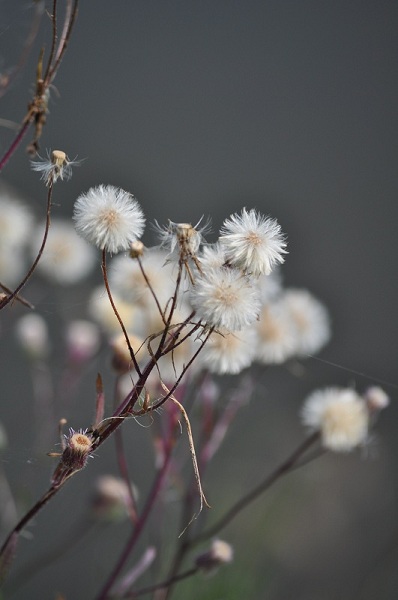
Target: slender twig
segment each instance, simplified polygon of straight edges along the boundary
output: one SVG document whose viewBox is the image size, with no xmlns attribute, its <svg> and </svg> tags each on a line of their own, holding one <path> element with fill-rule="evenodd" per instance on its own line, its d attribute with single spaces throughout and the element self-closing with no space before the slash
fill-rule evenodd
<svg viewBox="0 0 398 600">
<path fill-rule="evenodd" d="M 167 326 L 167 323 L 165 318 L 164 313 L 161 307 L 158 299 L 149 279 L 143 267 L 142 262 L 139 256 L 138 255 L 137 259 L 140 269 L 145 281 L 158 309 L 160 315 L 164 324 Z"/>
<path fill-rule="evenodd" d="M 278 480 L 285 474 L 290 471 L 301 457 L 319 438 L 319 432 L 315 432 L 305 439 L 291 455 L 284 461 L 267 477 L 257 486 L 239 500 L 212 526 L 199 535 L 189 543 L 191 546 L 195 545 L 214 536 L 231 522 L 236 516 L 239 513 L 266 491 Z"/>
<path fill-rule="evenodd" d="M 51 179 L 48 189 L 47 203 L 46 218 L 45 229 L 42 242 L 39 250 L 35 260 L 30 268 L 28 272 L 22 281 L 13 292 L 5 297 L 0 303 L 0 310 L 8 304 L 15 298 L 16 298 L 21 290 L 25 285 L 30 278 L 34 271 L 41 258 L 46 244 L 50 226 L 51 216 L 52 200 L 53 182 Z"/>
<path fill-rule="evenodd" d="M 162 467 L 157 474 L 147 498 L 144 508 L 131 535 L 128 540 L 114 568 L 96 599 L 99 600 L 104 600 L 108 597 L 108 593 L 111 589 L 124 566 L 142 532 L 143 528 L 146 523 L 163 484 L 168 468 L 175 442 L 175 436 L 170 434 L 168 447 L 164 459 Z M 176 429 L 176 425 L 174 425 L 174 430 Z"/>
<path fill-rule="evenodd" d="M 50 17 L 52 24 L 52 39 L 50 53 L 48 60 L 47 67 L 43 78 L 45 82 L 49 77 L 51 66 L 54 58 L 56 46 L 57 38 L 57 0 L 53 0 L 53 4 L 52 13 Z"/>
<path fill-rule="evenodd" d="M 110 599 L 114 598 L 131 599 L 137 598 L 137 597 L 154 592 L 163 588 L 167 588 L 173 584 L 190 577 L 194 575 L 199 572 L 199 567 L 195 566 L 190 569 L 172 577 L 160 583 L 145 587 L 140 589 L 133 592 L 129 592 L 120 596 L 109 596 Z"/>
<path fill-rule="evenodd" d="M 124 446 L 122 429 L 118 428 L 115 432 L 115 442 L 116 454 L 119 470 L 122 477 L 126 484 L 129 496 L 130 503 L 129 510 L 129 516 L 133 524 L 136 524 L 138 518 L 137 515 L 137 507 L 136 500 L 129 472 Z M 115 395 L 116 398 L 116 392 Z"/>
<path fill-rule="evenodd" d="M 103 278 L 106 289 L 108 296 L 110 302 L 114 313 L 120 325 L 125 338 L 126 342 L 130 355 L 132 361 L 135 369 L 138 375 L 141 376 L 142 374 L 136 359 L 135 354 L 130 342 L 129 336 L 126 329 L 124 324 L 115 304 L 110 288 L 107 274 L 106 257 L 106 249 L 103 249 L 102 254 L 102 262 L 101 269 L 102 267 Z"/>
</svg>

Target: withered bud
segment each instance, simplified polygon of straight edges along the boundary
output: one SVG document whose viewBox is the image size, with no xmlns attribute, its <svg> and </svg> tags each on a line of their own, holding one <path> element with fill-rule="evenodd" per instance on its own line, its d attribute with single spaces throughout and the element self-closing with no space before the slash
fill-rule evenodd
<svg viewBox="0 0 398 600">
<path fill-rule="evenodd" d="M 111 520 L 118 520 L 127 516 L 131 501 L 127 484 L 124 480 L 108 475 L 103 475 L 98 478 L 96 482 L 95 491 L 92 500 L 92 507 L 95 518 Z M 133 487 L 135 497 L 137 492 Z"/>
<path fill-rule="evenodd" d="M 132 361 L 129 349 L 127 345 L 126 340 L 122 333 L 111 340 L 111 346 L 113 350 L 112 366 L 118 374 L 123 374 L 129 372 L 132 367 Z M 134 335 L 129 335 L 129 339 L 131 347 L 136 355 L 137 360 L 140 360 L 142 356 L 141 348 L 143 340 Z"/>
<path fill-rule="evenodd" d="M 61 458 L 63 465 L 74 470 L 79 470 L 83 468 L 86 463 L 91 450 L 92 443 L 92 439 L 87 435 L 85 431 L 79 431 L 75 432 L 72 428 L 66 439 L 66 445 Z"/>
<path fill-rule="evenodd" d="M 377 386 L 372 386 L 366 390 L 363 396 L 367 404 L 368 408 L 371 413 L 378 412 L 384 409 L 389 405 L 390 401 L 389 396 L 385 393 L 383 389 Z"/>
<path fill-rule="evenodd" d="M 131 243 L 129 252 L 129 256 L 133 259 L 143 256 L 144 250 L 144 245 L 140 240 L 136 240 Z"/>
<path fill-rule="evenodd" d="M 212 573 L 219 567 L 224 564 L 230 563 L 233 559 L 233 549 L 231 545 L 224 541 L 220 540 L 214 540 L 211 545 L 210 549 L 196 558 L 196 565 L 203 571 L 207 573 Z"/>
</svg>

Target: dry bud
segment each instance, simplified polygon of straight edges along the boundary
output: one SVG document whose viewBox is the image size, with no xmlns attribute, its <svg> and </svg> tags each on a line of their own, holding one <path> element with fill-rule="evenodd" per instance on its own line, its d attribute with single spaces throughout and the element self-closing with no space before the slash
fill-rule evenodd
<svg viewBox="0 0 398 600">
<path fill-rule="evenodd" d="M 211 545 L 210 549 L 196 558 L 196 565 L 203 571 L 207 573 L 212 573 L 219 567 L 224 564 L 230 563 L 233 559 L 233 549 L 231 545 L 222 540 L 214 540 Z"/>
<path fill-rule="evenodd" d="M 143 256 L 144 250 L 144 245 L 140 240 L 136 240 L 131 243 L 130 246 L 129 256 L 133 259 Z"/>
</svg>

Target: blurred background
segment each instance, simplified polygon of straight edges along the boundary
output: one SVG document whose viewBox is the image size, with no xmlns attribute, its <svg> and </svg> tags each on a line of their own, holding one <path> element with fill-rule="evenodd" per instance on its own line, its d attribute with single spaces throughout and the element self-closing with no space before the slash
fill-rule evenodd
<svg viewBox="0 0 398 600">
<path fill-rule="evenodd" d="M 393 401 L 380 420 L 368 455 L 327 455 L 288 476 L 237 518 L 221 535 L 235 548 L 235 562 L 213 578 L 189 581 L 176 590 L 174 598 L 301 600 L 396 599 L 398 591 L 398 470 L 396 357 L 398 286 L 396 274 L 398 205 L 397 134 L 398 4 L 385 0 L 314 0 L 118 1 L 82 2 L 73 36 L 51 92 L 48 120 L 41 141 L 41 154 L 56 148 L 84 161 L 67 184 L 56 185 L 54 215 L 70 216 L 77 196 L 95 184 L 113 184 L 136 194 L 149 221 L 197 222 L 203 214 L 212 218 L 214 242 L 224 218 L 243 207 L 254 208 L 277 219 L 288 236 L 288 256 L 282 270 L 285 285 L 307 288 L 330 308 L 334 338 L 317 359 L 309 358 L 299 366 L 256 370 L 257 389 L 252 403 L 241 412 L 208 475 L 206 489 L 212 507 L 210 522 L 289 454 L 305 434 L 297 416 L 303 399 L 313 388 L 334 384 L 355 386 L 360 390 L 380 382 Z M 24 310 L 16 305 L 0 316 L 1 419 L 9 437 L 2 466 L 17 497 L 32 501 L 45 489 L 52 468 L 47 457 L 34 456 L 29 375 L 12 333 L 12 323 Z M 124 525 L 100 537 L 93 535 L 12 597 L 54 599 L 57 592 L 75 600 L 93 597 L 122 545 Z M 90 483 L 106 466 L 114 470 L 113 448 L 107 443 L 85 473 L 77 477 L 39 517 L 30 532 L 35 540 L 21 540 L 18 558 L 21 564 L 37 551 L 57 544 L 83 513 Z M 4 75 L 16 64 L 32 20 L 32 3 L 0 0 L 0 70 Z M 20 123 L 34 86 L 37 58 L 44 41 L 49 48 L 50 21 L 44 14 L 31 55 L 0 104 L 0 118 Z M 47 196 L 37 173 L 31 172 L 25 150 L 30 134 L 2 173 L 2 179 L 42 220 Z M 83 289 L 44 291 L 37 282 L 27 287 L 41 313 L 53 321 L 86 315 Z M 78 398 L 63 415 L 74 428 L 86 426 L 92 416 L 95 377 L 99 364 L 93 364 Z M 145 430 L 131 422 L 126 432 L 132 455 L 140 455 L 137 486 L 146 486 L 145 465 L 152 464 Z M 12 141 L 13 131 L 0 127 L 1 155 Z M 155 243 L 148 228 L 144 242 Z M 236 384 L 232 377 L 226 384 L 231 390 Z"/>
</svg>

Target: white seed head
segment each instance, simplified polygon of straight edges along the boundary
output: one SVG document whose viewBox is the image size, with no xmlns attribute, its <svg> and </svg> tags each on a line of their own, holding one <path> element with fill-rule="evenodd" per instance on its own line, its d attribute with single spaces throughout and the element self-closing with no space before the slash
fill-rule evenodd
<svg viewBox="0 0 398 600">
<path fill-rule="evenodd" d="M 229 331 L 239 331 L 251 325 L 257 318 L 260 308 L 259 291 L 250 280 L 239 271 L 229 268 L 209 269 L 205 274 L 197 277 L 195 283 L 190 292 L 190 301 L 192 306 L 197 312 L 198 317 L 209 325 L 218 328 L 223 328 Z"/>
<path fill-rule="evenodd" d="M 219 374 L 236 374 L 249 367 L 253 360 L 256 352 L 256 331 L 251 327 L 243 331 L 235 332 L 231 332 L 219 330 L 212 333 L 198 356 L 198 362 L 211 372 Z"/>
<path fill-rule="evenodd" d="M 226 258 L 231 265 L 255 276 L 268 275 L 277 264 L 285 262 L 283 256 L 286 252 L 286 242 L 280 226 L 276 220 L 262 216 L 253 209 L 248 212 L 244 207 L 241 214 L 233 214 L 230 218 L 225 220 L 218 239 L 224 248 Z"/>
<path fill-rule="evenodd" d="M 322 390 L 317 390 L 308 397 L 303 406 L 302 413 L 302 422 L 314 431 L 319 431 L 321 435 L 323 446 L 330 450 L 340 452 L 347 452 L 366 442 L 368 436 L 369 414 L 366 403 L 354 390 L 333 387 Z"/>
<path fill-rule="evenodd" d="M 38 264 L 38 269 L 41 274 L 49 280 L 60 285 L 71 285 L 79 282 L 87 276 L 95 265 L 96 255 L 92 247 L 85 241 L 77 235 L 70 221 L 59 219 L 53 219 L 48 234 L 47 242 L 42 255 L 41 259 Z M 31 254 L 35 257 L 42 241 L 43 235 L 44 225 L 40 225 L 36 230 L 32 239 Z"/>
<path fill-rule="evenodd" d="M 86 194 L 82 194 L 75 202 L 74 213 L 75 228 L 82 237 L 102 250 L 112 253 L 116 253 L 122 250 L 129 250 L 131 242 L 141 237 L 144 229 L 145 219 L 142 211 L 137 201 L 131 194 L 113 186 L 101 186 L 90 188 Z"/>
</svg>

